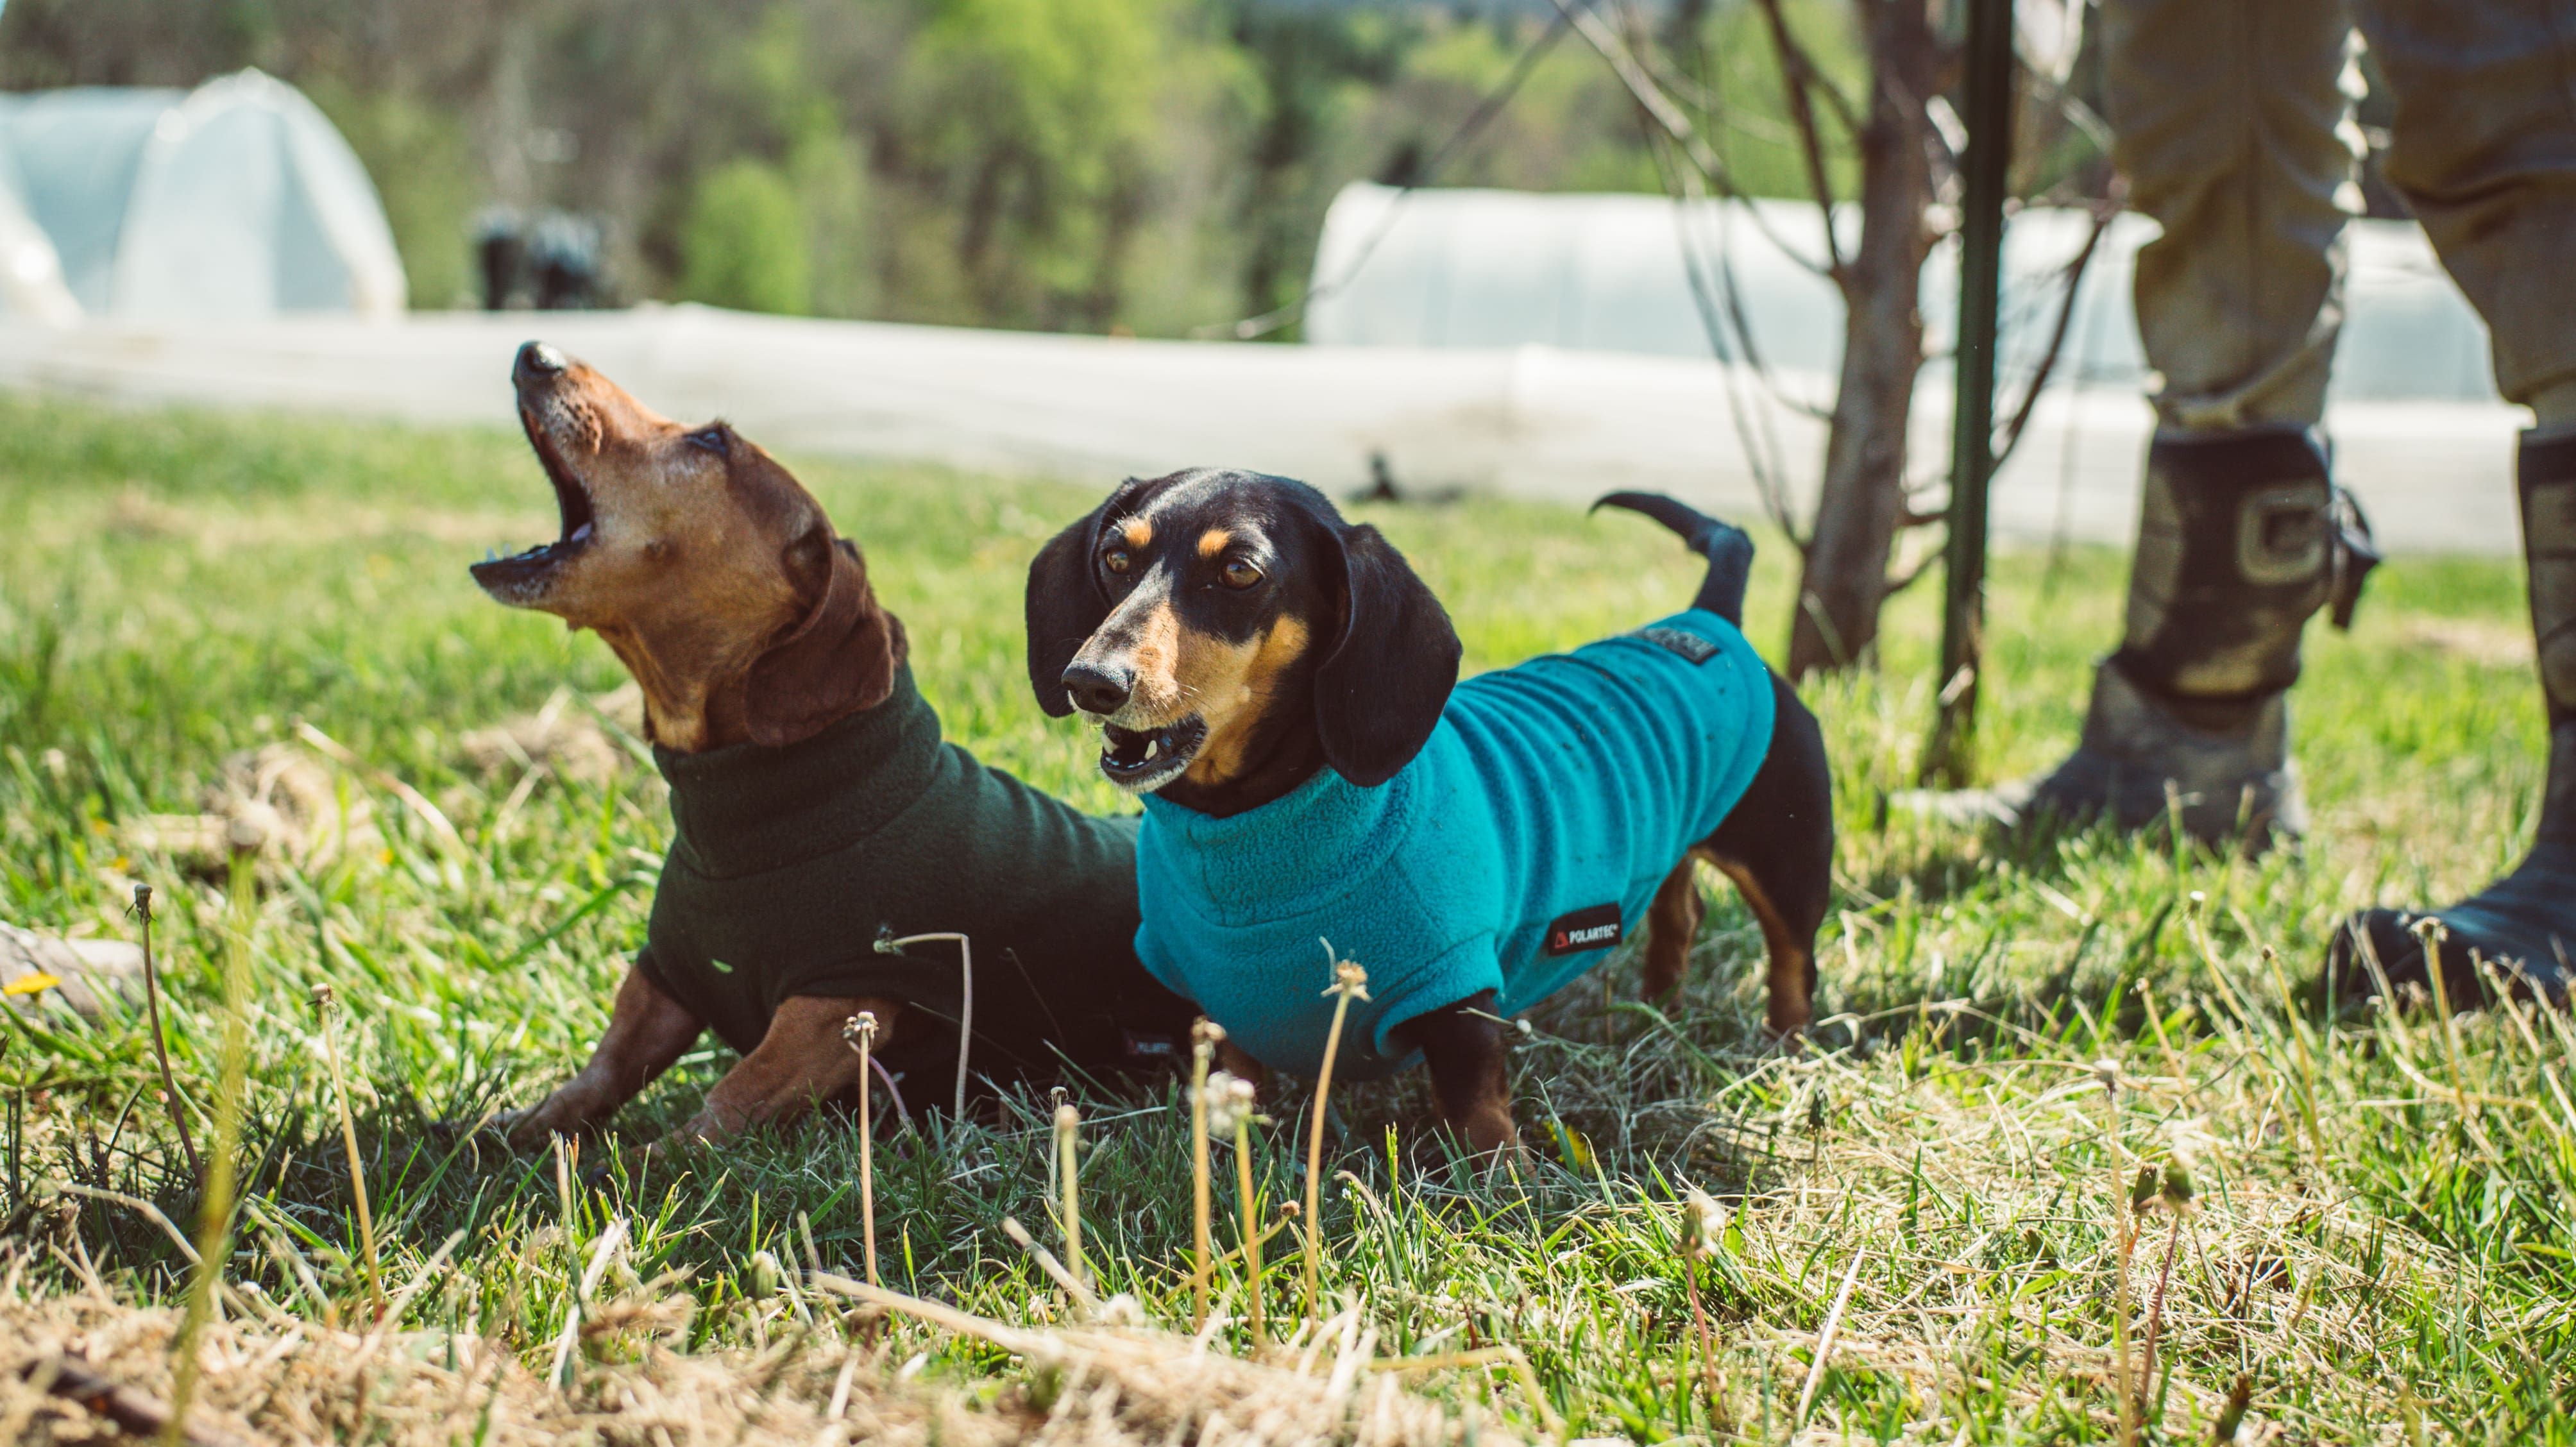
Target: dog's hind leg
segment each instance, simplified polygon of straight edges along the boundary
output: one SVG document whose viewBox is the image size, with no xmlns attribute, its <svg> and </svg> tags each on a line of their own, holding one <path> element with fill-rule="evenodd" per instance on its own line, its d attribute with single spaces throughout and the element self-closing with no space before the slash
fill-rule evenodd
<svg viewBox="0 0 2576 1447">
<path fill-rule="evenodd" d="M 1751 785 L 1725 821 L 1701 847 L 1735 885 L 1762 928 L 1768 959 L 1768 1024 L 1773 1033 L 1784 1037 L 1800 1033 L 1811 1020 L 1816 979 L 1815 940 L 1830 906 L 1834 841 L 1830 771 L 1818 722 L 1792 690 L 1775 677 L 1776 713 L 1771 748 Z"/>
<path fill-rule="evenodd" d="M 1687 853 L 1660 886 L 1648 912 L 1648 935 L 1643 973 L 1643 994 L 1647 999 L 1661 1001 L 1675 994 L 1685 978 L 1689 953 L 1705 914 L 1706 901 L 1697 886 L 1696 871 L 1699 860 L 1712 857 L 1698 848 Z"/>
</svg>

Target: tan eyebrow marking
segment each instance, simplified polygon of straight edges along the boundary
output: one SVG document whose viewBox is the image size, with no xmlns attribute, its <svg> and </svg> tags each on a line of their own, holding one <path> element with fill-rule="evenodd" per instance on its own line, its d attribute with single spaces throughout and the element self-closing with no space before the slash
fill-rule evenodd
<svg viewBox="0 0 2576 1447">
<path fill-rule="evenodd" d="M 1121 536 L 1131 548 L 1143 549 L 1151 542 L 1153 535 L 1152 524 L 1140 517 L 1127 520 L 1121 530 Z"/>
<path fill-rule="evenodd" d="M 1203 559 L 1216 557 L 1232 542 L 1230 533 L 1222 528 L 1212 528 L 1203 533 L 1197 544 L 1197 553 Z"/>
</svg>

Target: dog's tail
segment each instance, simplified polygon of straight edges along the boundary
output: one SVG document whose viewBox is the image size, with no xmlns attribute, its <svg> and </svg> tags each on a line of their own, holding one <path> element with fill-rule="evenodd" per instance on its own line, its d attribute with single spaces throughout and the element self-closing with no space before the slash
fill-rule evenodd
<svg viewBox="0 0 2576 1447">
<path fill-rule="evenodd" d="M 1593 504 L 1593 511 L 1608 505 L 1634 511 L 1663 524 L 1681 537 L 1690 548 L 1706 557 L 1710 568 L 1691 606 L 1717 615 L 1739 626 L 1756 545 L 1741 528 L 1709 517 L 1665 494 L 1623 491 L 1606 494 Z"/>
</svg>

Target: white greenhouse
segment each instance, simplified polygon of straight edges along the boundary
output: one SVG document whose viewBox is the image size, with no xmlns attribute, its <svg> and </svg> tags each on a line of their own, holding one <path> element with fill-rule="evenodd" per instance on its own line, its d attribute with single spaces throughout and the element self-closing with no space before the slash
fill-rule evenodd
<svg viewBox="0 0 2576 1447">
<path fill-rule="evenodd" d="M 1651 195 L 1548 195 L 1471 189 L 1404 191 L 1361 182 L 1341 190 L 1328 211 L 1316 255 L 1306 336 L 1319 344 L 1453 348 L 1538 347 L 1709 358 L 1712 350 L 1689 275 L 1696 263 L 1715 305 L 1739 307 L 1764 361 L 1794 390 L 1826 398 L 1839 357 L 1843 306 L 1835 288 L 1806 262 L 1823 254 L 1820 212 L 1805 202 L 1702 203 L 1686 209 Z M 2411 222 L 2355 221 L 2349 228 L 2350 283 L 2330 396 L 2341 402 L 2408 400 L 2482 403 L 2495 399 L 2484 326 L 2439 266 L 2421 230 Z M 2083 387 L 2141 388 L 2147 380 L 2129 293 L 2136 253 L 2158 228 L 2133 212 L 2115 219 L 2088 270 L 2054 380 Z M 2081 211 L 2029 208 L 2007 226 L 2004 354 L 2008 377 L 2026 370 L 2045 350 L 2067 263 L 2081 247 L 2091 222 Z M 1958 295 L 1954 252 L 1945 246 L 1923 271 L 1922 307 L 1936 356 L 1949 348 Z M 1835 219 L 1847 252 L 1859 215 L 1843 206 Z"/>
<path fill-rule="evenodd" d="M 379 197 L 358 158 L 326 117 L 295 88 L 252 69 L 187 90 L 88 88 L 0 96 L 0 316 L 64 326 L 94 317 L 146 323 L 234 323 L 290 313 L 335 313 L 389 319 L 405 308 L 406 282 Z"/>
</svg>

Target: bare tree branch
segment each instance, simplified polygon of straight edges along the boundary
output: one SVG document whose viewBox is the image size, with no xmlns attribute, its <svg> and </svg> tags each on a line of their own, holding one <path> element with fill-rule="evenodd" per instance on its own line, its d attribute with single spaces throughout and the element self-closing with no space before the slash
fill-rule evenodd
<svg viewBox="0 0 2576 1447">
<path fill-rule="evenodd" d="M 1728 167 L 1623 41 L 1577 0 L 1551 0 L 1569 25 L 1607 62 L 1643 112 L 1673 141 L 1706 181 L 1729 199 L 1744 199 Z M 1757 207 L 1746 208 L 1756 227 L 1788 258 L 1819 276 L 1839 282 L 1834 270 L 1808 256 L 1772 229 Z M 1825 216 L 1828 251 L 1833 250 L 1829 210 Z"/>
<path fill-rule="evenodd" d="M 1757 0 L 1765 18 L 1784 83 L 1784 96 L 1799 138 L 1812 193 L 1819 208 L 1825 213 L 1824 239 L 1830 272 L 1840 274 L 1844 264 L 1832 223 L 1833 191 L 1811 98 L 1812 87 L 1832 88 L 1818 75 L 1813 60 L 1791 32 L 1779 0 Z"/>
<path fill-rule="evenodd" d="M 1675 204 L 1676 237 L 1695 305 L 1714 356 L 1720 366 L 1725 398 L 1764 510 L 1805 562 L 1810 542 L 1798 529 L 1784 480 L 1785 465 L 1778 456 L 1778 442 L 1742 397 L 1730 354 L 1728 327 L 1730 323 L 1754 373 L 1776 400 L 1781 395 L 1753 349 L 1754 338 L 1721 251 L 1720 261 L 1731 303 L 1723 315 L 1710 291 L 1703 261 L 1689 228 L 1691 207 L 1705 203 L 1705 197 L 1692 182 L 1692 173 L 1674 162 L 1668 145 L 1649 147 Z"/>
<path fill-rule="evenodd" d="M 1934 548 L 1928 551 L 1910 567 L 1887 579 L 1883 584 L 1883 597 L 1892 598 L 1917 582 L 1931 570 L 1932 566 L 1943 559 L 1946 549 Z"/>
<path fill-rule="evenodd" d="M 2120 210 L 2126 186 L 2115 178 L 2109 195 L 2094 206 L 2092 224 L 2082 245 L 2064 269 L 2064 288 L 2047 346 L 2011 417 L 1994 447 L 1994 468 L 1999 471 L 2021 439 L 2060 356 L 2069 333 L 2082 282 L 2108 228 Z"/>
</svg>

